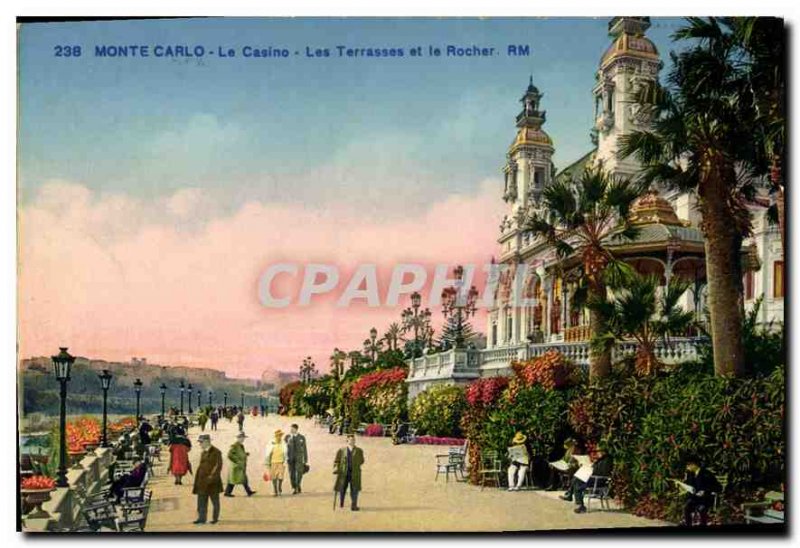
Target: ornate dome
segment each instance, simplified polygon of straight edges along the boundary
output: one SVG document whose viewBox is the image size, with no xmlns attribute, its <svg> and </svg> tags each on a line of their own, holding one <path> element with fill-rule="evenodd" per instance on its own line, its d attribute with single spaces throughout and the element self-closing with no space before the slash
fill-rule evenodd
<svg viewBox="0 0 800 548">
<path fill-rule="evenodd" d="M 650 190 L 635 200 L 631 208 L 631 220 L 632 224 L 637 225 L 655 223 L 667 225 L 683 226 L 684 224 L 678 217 L 669 201 L 659 195 L 657 191 Z"/>
<path fill-rule="evenodd" d="M 517 147 L 528 145 L 543 145 L 552 147 L 553 143 L 549 135 L 540 128 L 536 128 L 528 126 L 524 126 L 519 129 L 515 138 L 510 147 L 512 153 Z"/>
<path fill-rule="evenodd" d="M 658 60 L 659 56 L 657 48 L 650 39 L 643 35 L 637 35 L 625 33 L 621 33 L 614 41 L 602 56 L 601 63 L 601 67 L 622 56 L 630 56 Z"/>
</svg>

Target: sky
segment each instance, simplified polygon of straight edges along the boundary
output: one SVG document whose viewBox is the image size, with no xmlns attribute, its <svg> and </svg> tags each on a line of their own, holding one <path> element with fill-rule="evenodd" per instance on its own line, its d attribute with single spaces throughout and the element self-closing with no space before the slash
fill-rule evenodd
<svg viewBox="0 0 800 548">
<path fill-rule="evenodd" d="M 278 262 L 335 264 L 346 274 L 362 263 L 377 264 L 384 287 L 390 267 L 397 263 L 486 263 L 497 250 L 498 225 L 503 213 L 501 168 L 515 132 L 514 120 L 530 76 L 544 95 L 541 105 L 548 113 L 544 128 L 554 140 L 556 168 L 562 168 L 591 149 L 592 88 L 598 61 L 609 42 L 606 19 L 210 19 L 24 23 L 19 32 L 18 216 L 19 220 L 19 340 L 21 356 L 50 355 L 61 345 L 78 355 L 115 360 L 146 356 L 150 362 L 218 368 L 235 377 L 257 377 L 265 370 L 293 370 L 309 354 L 325 372 L 332 348 L 357 349 L 373 325 L 383 332 L 406 305 L 338 309 L 322 298 L 307 307 L 266 308 L 258 300 L 258 280 L 267 267 Z M 97 45 L 176 45 L 237 52 L 233 58 L 95 57 Z M 409 57 L 409 47 L 490 46 L 503 53 L 490 57 Z M 681 20 L 654 18 L 648 34 L 663 56 L 673 48 L 670 37 Z M 404 48 L 404 58 L 338 58 L 336 45 L 352 48 Z M 244 47 L 289 49 L 289 58 L 242 58 Z M 509 44 L 530 45 L 530 56 L 505 56 Z M 331 57 L 307 57 L 305 50 L 329 49 Z M 81 56 L 64 57 L 64 46 L 81 48 Z M 484 318 L 476 318 L 476 327 L 484 332 Z"/>
</svg>

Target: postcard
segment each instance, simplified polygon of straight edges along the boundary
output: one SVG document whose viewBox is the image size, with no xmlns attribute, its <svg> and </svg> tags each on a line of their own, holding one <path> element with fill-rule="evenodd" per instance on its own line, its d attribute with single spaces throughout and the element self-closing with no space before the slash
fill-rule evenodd
<svg viewBox="0 0 800 548">
<path fill-rule="evenodd" d="M 786 466 L 785 404 L 786 32 L 784 19 L 772 17 L 641 17 L 335 17 L 22 18 L 18 19 L 18 264 L 17 464 L 18 528 L 23 533 L 373 533 L 593 531 L 660 533 L 694 527 L 782 532 Z M 677 490 L 669 477 L 684 477 L 693 490 Z M 559 465 L 574 452 L 585 468 Z"/>
</svg>

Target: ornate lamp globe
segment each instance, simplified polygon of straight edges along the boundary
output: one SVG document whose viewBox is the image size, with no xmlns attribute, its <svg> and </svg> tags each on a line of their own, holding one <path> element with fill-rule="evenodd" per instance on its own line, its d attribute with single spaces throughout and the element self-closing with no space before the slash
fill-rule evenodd
<svg viewBox="0 0 800 548">
<path fill-rule="evenodd" d="M 163 383 L 162 384 L 160 387 L 161 395 L 164 396 L 167 390 L 167 386 Z"/>
<path fill-rule="evenodd" d="M 104 390 L 108 390 L 110 386 L 113 376 L 109 370 L 102 370 L 102 374 L 98 375 L 101 382 L 101 385 Z"/>
<path fill-rule="evenodd" d="M 414 308 L 418 308 L 421 304 L 421 295 L 417 292 L 416 291 L 412 293 L 411 298 L 412 305 Z"/>
<path fill-rule="evenodd" d="M 370 331 L 370 336 L 373 340 L 374 339 L 377 337 L 377 330 L 374 326 Z"/>
<path fill-rule="evenodd" d="M 60 347 L 60 351 L 58 355 L 51 357 L 53 364 L 55 377 L 60 381 L 70 381 L 70 376 L 71 368 L 76 358 L 67 352 L 68 348 L 66 347 Z"/>
<path fill-rule="evenodd" d="M 143 384 L 139 378 L 137 378 L 133 384 L 134 384 L 134 388 L 137 394 L 140 394 Z"/>
</svg>

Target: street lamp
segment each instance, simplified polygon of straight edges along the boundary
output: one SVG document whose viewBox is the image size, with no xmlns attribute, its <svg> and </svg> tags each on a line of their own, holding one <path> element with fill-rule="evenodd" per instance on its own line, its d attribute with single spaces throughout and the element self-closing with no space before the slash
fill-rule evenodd
<svg viewBox="0 0 800 548">
<path fill-rule="evenodd" d="M 244 409 L 245 399 L 244 401 L 245 396 L 243 391 L 241 394 L 241 408 L 242 410 Z"/>
<path fill-rule="evenodd" d="M 161 415 L 163 420 L 165 417 L 165 396 L 167 389 L 167 387 L 163 382 L 160 388 L 162 400 L 162 413 Z"/>
<path fill-rule="evenodd" d="M 371 357 L 371 361 L 373 366 L 375 365 L 376 357 L 376 353 L 379 349 L 380 342 L 376 343 L 377 335 L 378 334 L 377 330 L 374 326 L 370 331 L 370 338 L 364 341 L 365 353 L 368 353 Z"/>
<path fill-rule="evenodd" d="M 417 357 L 421 350 L 422 345 L 421 342 L 424 341 L 428 326 L 430 325 L 431 313 L 430 309 L 420 310 L 421 304 L 421 295 L 415 291 L 411 296 L 411 300 L 412 306 L 403 310 L 401 315 L 402 321 L 402 330 L 404 334 L 413 329 L 414 337 L 414 345 L 412 349 L 412 357 Z"/>
<path fill-rule="evenodd" d="M 192 412 L 192 394 L 193 388 L 191 383 L 189 383 L 187 388 L 188 390 L 188 407 L 189 405 L 188 411 L 191 416 Z"/>
<path fill-rule="evenodd" d="M 464 289 L 464 269 L 461 265 L 454 268 L 455 279 L 454 286 L 445 288 L 442 292 L 442 310 L 445 317 L 448 321 L 451 329 L 454 346 L 456 348 L 461 348 L 464 344 L 464 332 L 467 327 L 466 321 L 476 313 L 476 306 L 478 295 L 478 291 L 473 285 L 466 294 L 462 294 Z"/>
<path fill-rule="evenodd" d="M 226 390 L 224 393 L 224 399 L 223 408 L 227 408 L 227 398 L 228 396 Z"/>
<path fill-rule="evenodd" d="M 213 405 L 213 399 L 212 401 L 213 395 L 213 390 L 209 390 L 208 393 L 208 403 L 210 406 Z"/>
<path fill-rule="evenodd" d="M 198 412 L 201 408 L 201 389 L 198 388 L 197 391 L 197 404 Z"/>
<path fill-rule="evenodd" d="M 107 435 L 107 396 L 113 375 L 111 374 L 109 370 L 103 370 L 99 377 L 103 391 L 103 419 L 102 442 L 101 447 L 108 448 Z"/>
<path fill-rule="evenodd" d="M 60 384 L 60 436 L 59 467 L 57 473 L 56 485 L 59 487 L 68 487 L 67 472 L 66 422 L 66 409 L 67 383 L 70 379 L 70 373 L 71 367 L 76 358 L 67 352 L 67 347 L 60 347 L 60 354 L 51 357 L 53 363 L 55 376 Z"/>
<path fill-rule="evenodd" d="M 184 395 L 185 385 L 183 380 L 181 380 L 179 385 L 180 395 L 180 416 L 183 416 L 183 407 Z"/>
<path fill-rule="evenodd" d="M 140 399 L 142 386 L 143 384 L 139 378 L 137 378 L 134 383 L 134 388 L 136 395 L 136 416 L 137 428 L 140 421 Z"/>
</svg>

